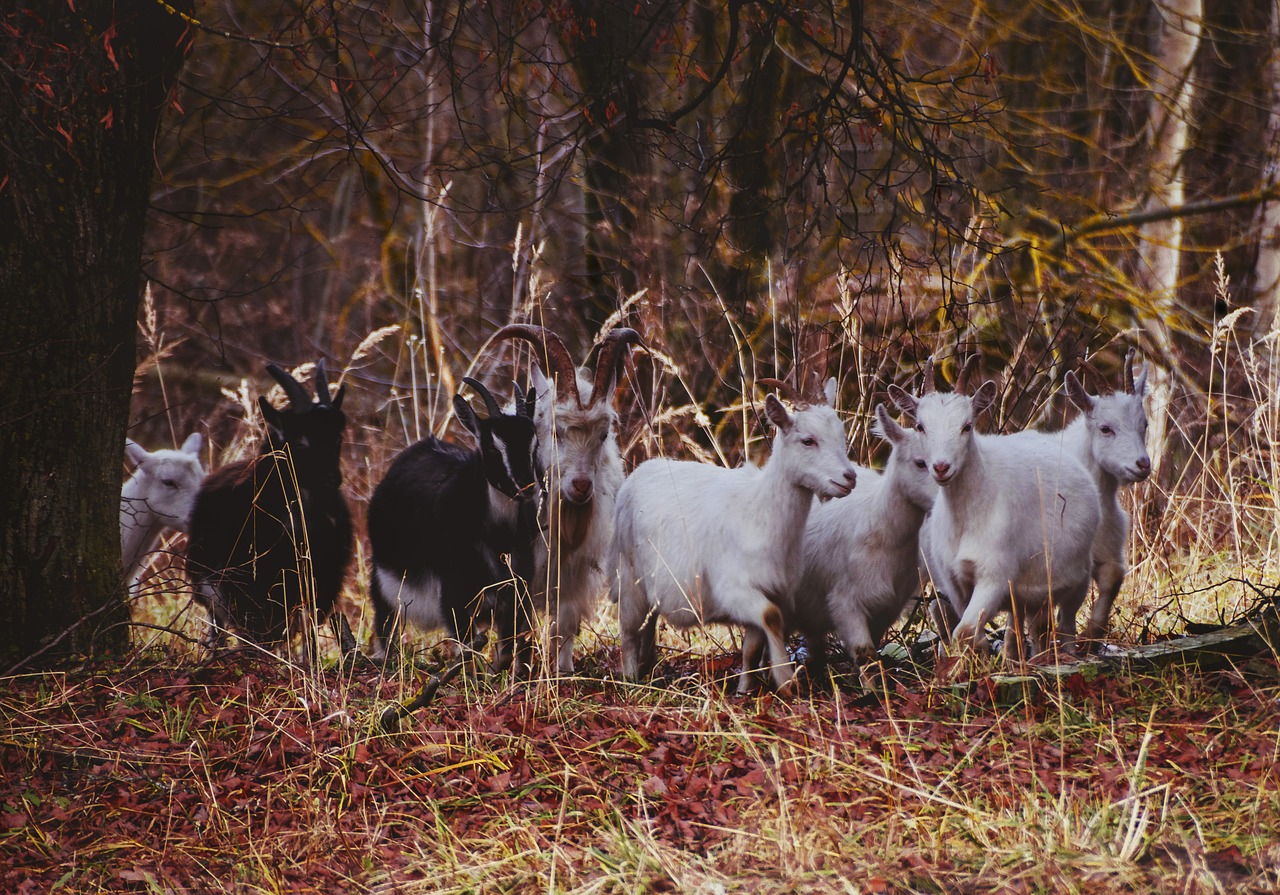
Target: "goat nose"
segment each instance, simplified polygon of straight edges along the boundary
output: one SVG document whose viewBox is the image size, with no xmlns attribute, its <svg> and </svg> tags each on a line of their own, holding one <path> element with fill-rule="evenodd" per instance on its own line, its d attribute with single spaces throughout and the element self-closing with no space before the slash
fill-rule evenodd
<svg viewBox="0 0 1280 895">
<path fill-rule="evenodd" d="M 1148 456 L 1143 456 L 1136 461 L 1136 465 L 1140 471 L 1149 471 L 1151 467 L 1151 462 Z"/>
<path fill-rule="evenodd" d="M 844 473 L 844 479 L 851 488 L 856 485 L 857 478 L 856 474 L 853 470 L 849 470 Z"/>
<path fill-rule="evenodd" d="M 570 496 L 579 500 L 585 500 L 591 495 L 592 489 L 592 483 L 590 479 L 583 478 L 573 479 L 570 485 Z"/>
<path fill-rule="evenodd" d="M 949 463 L 940 461 L 933 464 L 933 469 L 936 475 L 943 476 L 947 474 L 951 467 Z"/>
</svg>

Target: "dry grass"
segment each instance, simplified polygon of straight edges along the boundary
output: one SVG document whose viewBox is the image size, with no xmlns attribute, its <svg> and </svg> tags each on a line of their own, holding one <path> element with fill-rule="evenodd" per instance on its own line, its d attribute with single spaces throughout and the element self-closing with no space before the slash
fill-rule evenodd
<svg viewBox="0 0 1280 895">
<path fill-rule="evenodd" d="M 417 672 L 336 671 L 332 640 L 326 669 L 307 669 L 249 649 L 210 660 L 199 651 L 202 615 L 182 593 L 182 574 L 163 559 L 135 609 L 137 654 L 126 663 L 8 679 L 0 699 L 0 891 L 489 893 L 802 892 L 1280 892 L 1280 670 L 1274 656 L 1213 671 L 1173 668 L 1144 675 L 1074 675 L 1026 694 L 981 669 L 965 689 L 936 680 L 929 666 L 900 665 L 872 692 L 845 677 L 836 691 L 790 702 L 732 697 L 737 641 L 733 631 L 662 632 L 661 678 L 643 686 L 619 683 L 616 611 L 606 603 L 579 643 L 579 678 L 517 681 L 464 678 L 395 734 L 377 728 L 380 709 L 415 692 Z M 1233 318 L 1215 333 L 1215 377 L 1180 422 L 1207 431 L 1184 469 L 1132 490 L 1134 567 L 1119 600 L 1113 635 L 1123 644 L 1179 633 L 1186 622 L 1228 620 L 1275 596 L 1279 510 L 1274 496 L 1280 406 L 1271 357 L 1280 334 L 1252 346 L 1235 340 Z M 749 332 L 722 307 L 714 320 L 649 301 L 637 305 L 654 360 L 630 372 L 622 391 L 623 441 L 632 462 L 661 451 L 729 463 L 761 453 L 750 389 L 756 359 L 786 353 L 772 310 Z M 378 365 L 413 390 L 365 397 L 366 414 L 353 420 L 347 478 L 356 512 L 399 447 L 447 425 L 447 400 L 422 384 L 455 382 L 472 367 L 450 366 L 438 330 L 416 333 L 410 320 L 362 339 L 343 375 Z M 834 357 L 845 388 L 854 456 L 864 460 L 873 449 L 866 424 L 878 390 L 913 367 L 897 343 L 871 344 L 847 288 L 836 303 L 842 323 Z M 361 541 L 343 605 L 361 641 L 368 643 L 367 546 Z M 718 326 L 739 360 L 703 376 L 703 335 Z M 223 461 L 254 449 L 250 423 L 220 450 Z M 534 256 L 522 318 L 536 315 L 541 273 Z M 246 385 L 226 395 L 252 424 L 255 398 Z M 724 383 L 747 399 L 714 413 Z M 147 341 L 158 357 L 165 348 L 152 320 Z M 1214 396 L 1226 381 L 1244 384 L 1244 394 Z M 918 613 L 898 636 L 912 642 L 921 624 Z M 420 639 L 425 659 L 440 656 L 434 638 Z M 1052 386 L 1041 378 L 1021 386 L 1047 395 Z M 430 287 L 418 303 L 437 303 Z"/>
</svg>

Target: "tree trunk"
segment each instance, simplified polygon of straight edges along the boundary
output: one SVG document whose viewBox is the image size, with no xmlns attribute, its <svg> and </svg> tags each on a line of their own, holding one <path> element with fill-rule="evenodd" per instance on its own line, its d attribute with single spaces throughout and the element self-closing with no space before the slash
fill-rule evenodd
<svg viewBox="0 0 1280 895">
<path fill-rule="evenodd" d="M 181 16 L 150 0 L 79 0 L 75 4 L 48 2 L 40 12 L 6 11 L 0 38 L 0 119 L 7 123 L 0 145 L 0 396 L 0 617 L 0 671 L 126 646 L 128 613 L 121 576 L 119 505 L 123 447 L 135 361 L 134 333 L 141 287 L 140 265 L 157 123 L 184 56 L 187 27 Z"/>
<path fill-rule="evenodd" d="M 1254 290 L 1253 305 L 1258 311 L 1253 322 L 1255 338 L 1263 338 L 1273 331 L 1280 331 L 1280 301 L 1276 300 L 1280 287 L 1280 200 L 1262 203 L 1258 211 L 1258 248 L 1252 279 Z M 1268 96 L 1268 120 L 1266 128 L 1265 163 L 1261 185 L 1264 189 L 1280 182 L 1280 56 L 1272 51 L 1264 72 L 1264 94 Z M 1272 2 L 1268 24 L 1269 42 L 1273 48 L 1280 39 L 1280 10 Z"/>
<path fill-rule="evenodd" d="M 1150 130 L 1150 166 L 1152 174 L 1149 208 L 1158 209 L 1178 206 L 1184 203 L 1185 180 L 1181 162 L 1189 144 L 1189 114 L 1194 94 L 1192 67 L 1199 43 L 1203 10 L 1201 0 L 1157 0 L 1155 7 L 1160 24 L 1153 60 Z M 1139 233 L 1139 277 L 1152 297 L 1153 314 L 1145 314 L 1140 321 L 1157 348 L 1158 355 L 1149 366 L 1148 388 L 1151 394 L 1150 448 L 1154 470 L 1159 474 L 1167 440 L 1166 431 L 1172 384 L 1166 364 L 1176 357 L 1166 319 L 1176 304 L 1183 227 L 1181 218 L 1175 216 L 1143 225 Z"/>
</svg>

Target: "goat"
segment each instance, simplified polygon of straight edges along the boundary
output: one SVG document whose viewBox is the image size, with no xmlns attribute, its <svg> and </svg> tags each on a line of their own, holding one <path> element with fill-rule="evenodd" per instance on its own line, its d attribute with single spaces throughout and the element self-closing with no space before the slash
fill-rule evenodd
<svg viewBox="0 0 1280 895">
<path fill-rule="evenodd" d="M 976 356 L 966 365 L 952 394 L 934 391 L 932 358 L 926 365 L 923 396 L 916 398 L 894 384 L 888 390 L 896 405 L 915 419 L 924 457 L 940 490 L 921 531 L 929 552 L 929 571 L 938 589 L 947 595 L 960 618 L 951 637 L 962 646 L 986 647 L 980 633 L 987 620 L 1003 609 L 1010 609 L 1032 637 L 1031 652 L 1039 652 L 1038 625 L 1052 606 L 1079 606 L 1089 587 L 1091 547 L 1100 522 L 1099 498 L 1091 477 L 1079 462 L 1051 445 L 996 435 L 977 435 L 973 420 L 995 401 L 995 382 L 986 381 L 970 396 L 965 389 L 976 363 Z M 1060 630 L 1067 645 L 1074 641 L 1074 629 Z M 1014 637 L 1006 638 L 1006 656 L 1012 655 Z"/>
<path fill-rule="evenodd" d="M 774 393 L 765 397 L 765 415 L 777 430 L 771 455 L 763 467 L 747 466 L 731 469 L 700 463 L 659 458 L 644 462 L 626 479 L 618 495 L 617 528 L 619 602 L 623 674 L 633 681 L 650 672 L 654 664 L 656 623 L 659 615 L 681 628 L 723 621 L 744 626 L 742 675 L 738 690 L 749 693 L 757 659 L 766 640 L 774 683 L 784 695 L 794 690 L 794 673 L 786 651 L 783 606 L 788 604 L 800 570 L 797 560 L 814 496 L 825 499 L 849 495 L 858 477 L 848 458 L 844 428 L 832 407 L 836 380 L 830 379 L 823 392 L 801 397 L 774 379 L 760 381 L 782 388 L 798 401 L 791 415 Z"/>
<path fill-rule="evenodd" d="M 1064 379 L 1067 395 L 1081 413 L 1063 431 L 1055 432 L 1024 431 L 1009 437 L 1020 440 L 1042 440 L 1058 446 L 1063 453 L 1078 459 L 1092 476 L 1100 498 L 1101 520 L 1092 545 L 1092 577 L 1097 589 L 1084 636 L 1086 645 L 1099 643 L 1105 638 L 1113 605 L 1128 570 L 1127 547 L 1130 520 L 1118 497 L 1119 487 L 1145 480 L 1151 473 L 1151 461 L 1145 444 L 1148 423 L 1143 403 L 1146 383 L 1146 369 L 1135 382 L 1133 371 L 1134 350 L 1130 349 L 1125 356 L 1123 374 L 1123 391 L 1101 396 L 1090 395 L 1073 372 L 1067 372 Z M 1068 619 L 1059 619 L 1059 626 L 1073 629 L 1074 617 Z M 1060 615 L 1072 614 L 1079 608 L 1062 605 Z"/>
<path fill-rule="evenodd" d="M 475 437 L 478 447 L 471 451 L 430 436 L 399 453 L 373 494 L 367 517 L 373 560 L 370 589 L 375 612 L 375 656 L 385 657 L 394 649 L 388 644 L 403 617 L 422 630 L 446 629 L 461 645 L 471 643 L 474 624 L 482 614 L 496 616 L 501 642 L 493 664 L 495 671 L 508 665 L 517 651 L 520 669 L 528 665 L 529 608 L 526 582 L 532 579 L 540 487 L 536 468 L 535 393 L 517 397 L 515 414 L 503 415 L 491 393 L 475 379 L 463 378 L 485 401 L 489 418 L 479 418 L 465 399 L 454 396 L 454 409 L 459 420 Z M 505 566 L 501 554 L 511 555 L 510 569 Z"/>
<path fill-rule="evenodd" d="M 538 401 L 534 420 L 538 438 L 538 462 L 548 477 L 545 537 L 536 544 L 535 599 L 550 617 L 550 642 L 559 674 L 570 675 L 574 672 L 573 648 L 583 620 L 587 618 L 606 585 L 606 571 L 611 565 L 616 497 L 625 475 L 617 435 L 618 416 L 611 401 L 629 345 L 642 343 L 637 331 L 627 328 L 613 329 L 601 343 L 594 371 L 576 368 L 562 340 L 554 333 L 538 325 L 512 324 L 499 329 L 493 340 L 517 338 L 529 341 L 541 354 L 550 378 L 534 363 L 530 380 Z"/>
<path fill-rule="evenodd" d="M 802 572 L 787 613 L 789 626 L 802 632 L 809 646 L 809 674 L 816 681 L 826 669 L 825 634 L 834 630 L 859 665 L 874 658 L 877 644 L 919 590 L 918 541 L 919 530 L 934 500 L 938 487 L 929 473 L 918 434 L 893 420 L 883 405 L 876 405 L 874 433 L 891 443 L 892 451 L 883 472 L 857 467 L 857 488 L 846 498 L 813 507 L 804 535 Z"/>
<path fill-rule="evenodd" d="M 291 403 L 287 410 L 277 410 L 263 397 L 258 399 L 268 432 L 262 455 L 229 464 L 208 476 L 196 499 L 189 532 L 188 569 L 196 585 L 196 597 L 211 615 L 210 647 L 216 647 L 232 624 L 243 637 L 270 649 L 287 640 L 294 613 L 307 608 L 322 620 L 329 618 L 346 654 L 356 651 L 345 617 L 334 611 L 355 544 L 350 513 L 341 491 L 342 477 L 340 457 L 345 418 L 341 409 L 345 384 L 332 397 L 322 360 L 314 372 L 315 402 L 299 382 L 273 363 L 266 369 L 282 386 Z M 314 658 L 314 629 L 306 624 L 306 646 Z"/>
<path fill-rule="evenodd" d="M 124 483 L 121 493 L 120 523 L 124 580 L 132 595 L 137 593 L 145 565 L 145 557 L 151 552 L 165 530 L 186 532 L 189 527 L 195 497 L 206 474 L 199 457 L 204 442 L 200 433 L 192 433 L 177 450 L 165 449 L 149 452 L 130 439 L 126 439 L 126 455 L 135 468 L 131 477 Z"/>
</svg>

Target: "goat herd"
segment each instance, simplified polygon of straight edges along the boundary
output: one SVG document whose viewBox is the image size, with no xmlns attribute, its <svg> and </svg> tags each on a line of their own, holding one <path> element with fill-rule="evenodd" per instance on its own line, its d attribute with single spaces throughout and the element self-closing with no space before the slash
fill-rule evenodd
<svg viewBox="0 0 1280 895">
<path fill-rule="evenodd" d="M 822 671 L 825 635 L 834 631 L 859 663 L 874 657 L 878 642 L 928 580 L 944 598 L 935 604 L 935 622 L 962 648 L 986 649 L 985 622 L 1004 610 L 1011 614 L 1005 651 L 1085 650 L 1105 637 L 1112 605 L 1127 570 L 1128 519 L 1116 492 L 1150 475 L 1144 406 L 1145 373 L 1134 381 L 1132 350 L 1125 358 L 1122 391 L 1094 397 L 1068 372 L 1064 387 L 1079 416 L 1060 433 L 978 434 L 974 421 L 997 397 L 994 381 L 970 388 L 976 357 L 964 366 L 952 392 L 937 392 L 930 360 L 919 396 L 890 384 L 892 403 L 915 422 L 907 428 L 877 404 L 873 431 L 892 448 L 881 472 L 850 463 L 844 426 L 832 406 L 837 382 L 806 382 L 802 390 L 776 380 L 760 380 L 790 401 L 769 393 L 763 408 L 776 433 L 768 462 L 734 469 L 661 457 L 624 474 L 612 398 L 624 358 L 641 339 L 633 329 L 614 329 L 602 342 L 594 368 L 577 368 L 561 339 L 541 326 L 509 325 L 494 337 L 528 340 L 543 363 L 531 365 L 531 388 L 504 407 L 479 381 L 464 379 L 486 405 L 483 417 L 462 396 L 454 396 L 454 413 L 477 442 L 472 450 L 429 436 L 398 454 L 368 506 L 375 659 L 394 655 L 402 620 L 476 648 L 491 626 L 500 634 L 490 667 L 530 666 L 534 612 L 548 612 L 550 650 L 562 675 L 574 672 L 573 645 L 581 624 L 607 590 L 619 603 L 623 674 L 634 680 L 653 670 L 658 617 L 680 628 L 719 622 L 743 626 L 743 693 L 765 672 L 784 694 L 796 686 L 785 637 L 801 632 L 810 643 L 810 673 Z M 345 653 L 357 647 L 336 601 L 353 553 L 354 532 L 340 482 L 344 387 L 333 394 L 322 362 L 314 373 L 314 396 L 279 366 L 267 366 L 290 400 L 284 411 L 259 398 L 268 433 L 262 454 L 203 475 L 198 434 L 177 449 L 149 453 L 128 441 L 127 456 L 136 467 L 121 496 L 123 562 L 130 588 L 136 589 L 148 551 L 164 528 L 188 531 L 186 565 L 197 599 L 210 613 L 208 645 L 218 647 L 228 630 L 267 648 L 280 646 L 298 626 L 314 651 L 314 618 L 331 621 Z M 1082 637 L 1076 625 L 1092 580 L 1098 590 Z"/>
</svg>

